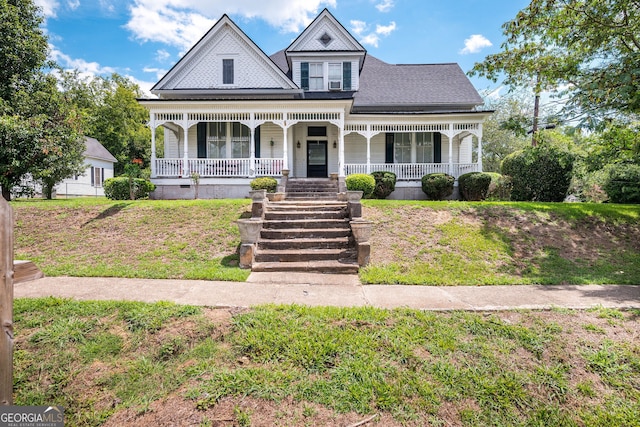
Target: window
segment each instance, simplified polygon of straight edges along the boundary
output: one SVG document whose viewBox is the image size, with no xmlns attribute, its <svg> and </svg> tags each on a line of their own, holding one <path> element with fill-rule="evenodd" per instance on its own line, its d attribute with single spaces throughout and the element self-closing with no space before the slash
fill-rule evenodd
<svg viewBox="0 0 640 427">
<path fill-rule="evenodd" d="M 208 158 L 226 158 L 226 123 L 222 122 L 223 123 L 209 123 L 209 135 L 207 139 L 208 143 Z"/>
<path fill-rule="evenodd" d="M 343 68 L 342 63 L 329 63 L 328 72 L 329 90 L 342 90 L 342 80 Z"/>
<path fill-rule="evenodd" d="M 433 163 L 433 133 L 416 133 L 416 163 Z"/>
<path fill-rule="evenodd" d="M 102 187 L 102 185 L 104 181 L 104 168 L 101 168 L 91 167 L 91 185 L 95 187 Z"/>
<path fill-rule="evenodd" d="M 250 155 L 249 151 L 250 149 L 250 142 L 249 129 L 248 127 L 236 122 L 232 123 L 232 158 L 248 158 Z"/>
<path fill-rule="evenodd" d="M 307 135 L 311 137 L 320 137 L 318 136 L 326 137 L 327 135 L 327 130 L 326 126 L 309 126 L 307 131 Z"/>
<path fill-rule="evenodd" d="M 325 90 L 324 84 L 323 73 L 323 63 L 309 63 L 309 91 L 318 91 Z"/>
<path fill-rule="evenodd" d="M 396 133 L 394 136 L 394 155 L 395 163 L 411 163 L 411 134 L 407 133 Z"/>
<path fill-rule="evenodd" d="M 231 85 L 234 84 L 234 60 L 232 59 L 223 59 L 223 84 L 227 85 Z"/>
</svg>

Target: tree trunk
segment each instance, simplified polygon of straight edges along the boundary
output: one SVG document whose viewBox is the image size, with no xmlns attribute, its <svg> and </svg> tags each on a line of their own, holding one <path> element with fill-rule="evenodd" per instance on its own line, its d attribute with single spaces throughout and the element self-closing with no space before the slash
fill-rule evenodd
<svg viewBox="0 0 640 427">
<path fill-rule="evenodd" d="M 2 197 L 7 201 L 11 201 L 11 194 L 10 189 L 6 189 L 3 185 L 2 190 Z"/>
<path fill-rule="evenodd" d="M 0 405 L 11 405 L 13 389 L 13 346 L 14 342 L 13 329 L 13 218 L 11 206 L 4 200 L 0 200 Z"/>
<path fill-rule="evenodd" d="M 45 181 L 43 183 L 43 194 L 46 199 L 50 200 L 52 199 L 53 187 L 54 185 Z"/>
<path fill-rule="evenodd" d="M 536 92 L 535 96 L 534 105 L 533 127 L 532 128 L 532 146 L 536 147 L 537 143 L 538 122 L 539 120 L 539 106 L 540 96 L 539 92 Z"/>
</svg>

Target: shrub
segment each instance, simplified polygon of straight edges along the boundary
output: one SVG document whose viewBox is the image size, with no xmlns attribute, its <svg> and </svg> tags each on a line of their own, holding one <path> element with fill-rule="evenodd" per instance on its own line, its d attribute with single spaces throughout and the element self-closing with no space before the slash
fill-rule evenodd
<svg viewBox="0 0 640 427">
<path fill-rule="evenodd" d="M 486 198 L 492 179 L 489 174 L 480 172 L 472 172 L 461 175 L 458 179 L 459 188 L 462 200 L 471 201 L 480 201 Z"/>
<path fill-rule="evenodd" d="M 422 184 L 422 189 L 429 199 L 434 200 L 444 200 L 452 194 L 455 180 L 453 176 L 443 173 L 433 173 L 423 176 L 421 180 Z"/>
<path fill-rule="evenodd" d="M 509 176 L 505 176 L 495 172 L 488 172 L 485 173 L 491 177 L 491 182 L 487 193 L 486 200 L 503 201 L 508 201 L 511 199 L 512 181 Z"/>
<path fill-rule="evenodd" d="M 258 190 L 265 189 L 268 193 L 272 193 L 276 192 L 278 183 L 276 179 L 272 177 L 261 177 L 253 179 L 250 183 L 251 190 Z"/>
<path fill-rule="evenodd" d="M 129 177 L 123 176 L 119 177 L 106 179 L 103 184 L 105 195 L 108 198 L 112 200 L 131 200 L 130 181 Z M 132 184 L 134 188 L 134 199 L 140 199 L 147 198 L 151 191 L 155 190 L 156 186 L 148 180 L 140 178 L 132 178 Z"/>
<path fill-rule="evenodd" d="M 352 174 L 347 176 L 345 181 L 347 190 L 352 191 L 363 191 L 363 198 L 370 196 L 373 192 L 376 186 L 376 182 L 373 176 L 368 174 Z"/>
<path fill-rule="evenodd" d="M 513 186 L 511 196 L 512 200 L 521 201 L 560 202 L 565 198 L 571 182 L 574 158 L 572 154 L 557 147 L 542 144 L 535 147 L 529 147 L 506 156 L 502 163 L 502 173 L 511 177 Z"/>
<path fill-rule="evenodd" d="M 613 164 L 608 167 L 606 176 L 603 188 L 612 203 L 632 203 L 636 204 L 640 203 L 640 165 L 632 164 Z"/>
<path fill-rule="evenodd" d="M 375 180 L 375 188 L 373 192 L 372 197 L 378 199 L 384 199 L 388 197 L 395 189 L 396 179 L 396 174 L 392 172 L 384 171 L 376 171 L 371 173 Z"/>
</svg>

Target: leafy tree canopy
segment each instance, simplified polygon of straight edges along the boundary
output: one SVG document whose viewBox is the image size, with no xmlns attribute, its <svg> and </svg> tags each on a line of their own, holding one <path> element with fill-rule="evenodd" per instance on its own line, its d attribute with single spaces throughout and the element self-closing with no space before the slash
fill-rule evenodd
<svg viewBox="0 0 640 427">
<path fill-rule="evenodd" d="M 488 56 L 484 61 L 475 65 L 469 74 L 484 76 L 494 81 L 504 77 L 504 82 L 511 87 L 534 86 L 535 93 L 549 90 L 567 98 L 565 113 L 569 119 L 580 113 L 586 124 L 594 124 L 593 119 L 615 114 L 631 115 L 640 114 L 640 3 L 636 0 L 531 0 L 530 5 L 519 12 L 515 18 L 502 26 L 507 40 L 502 44 L 502 51 Z"/>
</svg>

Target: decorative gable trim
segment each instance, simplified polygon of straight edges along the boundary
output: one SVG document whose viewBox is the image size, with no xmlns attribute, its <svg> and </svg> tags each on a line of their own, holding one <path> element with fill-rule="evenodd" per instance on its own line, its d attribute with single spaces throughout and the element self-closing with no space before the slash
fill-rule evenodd
<svg viewBox="0 0 640 427">
<path fill-rule="evenodd" d="M 180 89 L 191 89 L 202 90 L 211 89 L 211 85 L 203 84 L 192 84 L 188 79 L 189 75 L 202 64 L 205 59 L 214 56 L 220 58 L 220 70 L 213 69 L 206 72 L 217 73 L 213 78 L 220 82 L 215 88 L 226 86 L 222 84 L 222 57 L 230 57 L 230 52 L 215 52 L 216 47 L 227 41 L 240 46 L 251 55 L 252 59 L 260 65 L 259 73 L 274 84 L 279 85 L 277 89 L 292 90 L 300 89 L 286 75 L 226 14 L 225 13 L 212 27 L 160 80 L 150 91 L 155 94 L 162 92 Z M 206 76 L 193 75 L 191 81 L 197 81 L 203 77 L 201 81 L 207 81 Z M 274 89 L 273 85 L 262 89 Z M 200 70 L 208 68 L 200 66 Z M 184 88 L 185 81 L 188 87 Z M 211 81 L 212 76 L 208 76 Z"/>
<path fill-rule="evenodd" d="M 287 55 L 297 52 L 324 51 L 349 51 L 367 53 L 364 48 L 336 19 L 329 11 L 325 8 L 293 42 L 286 50 Z"/>
</svg>

